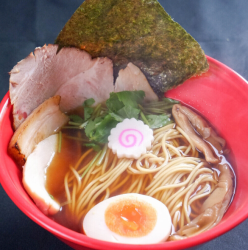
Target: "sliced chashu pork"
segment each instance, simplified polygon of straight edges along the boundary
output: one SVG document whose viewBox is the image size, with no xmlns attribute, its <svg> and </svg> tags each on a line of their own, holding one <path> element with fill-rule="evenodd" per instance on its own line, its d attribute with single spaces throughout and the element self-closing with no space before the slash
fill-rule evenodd
<svg viewBox="0 0 248 250">
<path fill-rule="evenodd" d="M 15 132 L 9 144 L 8 151 L 10 155 L 14 158 L 18 165 L 23 166 L 25 163 L 27 158 L 32 152 L 37 144 L 49 136 L 59 131 L 61 127 L 67 123 L 69 119 L 65 114 L 60 111 L 59 106 L 60 100 L 60 96 L 55 96 L 50 98 L 36 108 L 28 117 L 18 128 Z"/>
<path fill-rule="evenodd" d="M 109 98 L 109 94 L 114 91 L 113 78 L 113 68 L 112 61 L 107 58 L 100 58 L 92 59 L 90 55 L 85 51 L 74 48 L 63 48 L 57 53 L 58 45 L 46 45 L 38 48 L 26 58 L 19 62 L 10 72 L 10 98 L 13 105 L 14 128 L 17 129 L 30 113 L 45 100 L 57 94 L 61 95 L 61 107 L 62 111 L 67 111 L 75 108 L 79 106 L 88 98 L 94 98 L 96 104 L 104 101 Z"/>
<path fill-rule="evenodd" d="M 110 93 L 114 91 L 113 78 L 113 74 L 112 61 L 106 58 L 97 58 L 93 67 L 89 68 L 87 71 L 80 73 L 68 81 L 64 84 L 57 90 L 56 94 L 61 96 L 61 102 L 60 106 L 63 111 L 66 111 L 74 109 L 82 104 L 86 99 L 93 98 L 95 101 L 94 105 L 106 101 L 109 97 Z"/>
<path fill-rule="evenodd" d="M 118 76 L 115 83 L 115 92 L 126 91 L 143 90 L 145 93 L 145 100 L 150 101 L 154 101 L 158 100 L 158 97 L 154 92 L 147 80 L 145 76 L 142 72 L 138 67 L 131 63 L 128 63 L 127 67 L 125 69 L 121 69 L 119 72 Z"/>
<path fill-rule="evenodd" d="M 50 164 L 57 150 L 58 146 L 58 134 L 54 134 L 56 135 L 52 135 L 39 143 L 33 152 L 29 156 L 23 169 L 23 184 L 25 189 L 30 196 L 34 201 L 39 209 L 46 215 L 52 215 L 58 212 L 60 208 L 60 204 L 55 201 L 51 197 L 48 193 L 45 187 L 46 177 L 46 169 Z"/>
</svg>

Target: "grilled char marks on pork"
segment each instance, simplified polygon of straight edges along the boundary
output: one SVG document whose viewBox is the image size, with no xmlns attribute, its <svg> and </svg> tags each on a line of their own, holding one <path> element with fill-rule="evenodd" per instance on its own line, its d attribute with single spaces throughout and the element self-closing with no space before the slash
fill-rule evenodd
<svg viewBox="0 0 248 250">
<path fill-rule="evenodd" d="M 25 163 L 27 158 L 33 151 L 39 142 L 43 140 L 53 134 L 58 132 L 62 126 L 68 122 L 69 118 L 65 114 L 60 111 L 59 106 L 60 100 L 60 96 L 55 96 L 50 98 L 36 108 L 28 117 L 18 128 L 15 132 L 9 144 L 8 150 L 9 154 L 13 157 L 19 166 L 23 166 Z"/>
</svg>

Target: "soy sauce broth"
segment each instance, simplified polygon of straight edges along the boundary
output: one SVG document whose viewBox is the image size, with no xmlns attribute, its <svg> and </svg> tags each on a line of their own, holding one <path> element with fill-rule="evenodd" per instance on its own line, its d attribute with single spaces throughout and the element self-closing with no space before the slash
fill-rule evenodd
<svg viewBox="0 0 248 250">
<path fill-rule="evenodd" d="M 82 131 L 71 129 L 64 129 L 62 135 L 62 145 L 60 153 L 56 153 L 51 164 L 47 170 L 46 177 L 46 188 L 49 194 L 53 196 L 55 200 L 61 204 L 61 210 L 55 215 L 51 218 L 60 224 L 78 232 L 81 232 L 81 227 L 82 219 L 74 218 L 73 215 L 67 212 L 67 207 L 64 183 L 64 178 L 66 174 L 70 170 L 70 166 L 74 167 L 79 159 L 85 151 L 90 149 L 84 146 L 84 135 Z M 189 210 L 191 220 L 200 214 L 202 205 L 208 196 L 197 200 L 197 202 L 193 202 Z M 232 171 L 233 173 L 233 180 L 234 192 L 235 190 L 236 182 L 236 178 L 233 170 L 227 159 L 224 155 L 218 155 L 221 159 L 221 163 L 227 163 Z M 78 170 L 83 167 L 95 156 L 97 152 L 93 151 L 85 158 L 83 162 L 80 166 Z M 209 166 L 214 172 L 218 179 L 220 172 L 214 166 L 210 165 Z M 113 192 L 111 196 L 122 194 L 122 187 Z M 130 186 L 134 180 L 133 178 L 129 178 L 125 185 L 126 186 Z M 122 175 L 122 180 L 128 175 L 124 172 Z M 199 152 L 200 159 L 205 157 Z M 179 228 L 172 229 L 172 233 L 178 230 Z M 214 149 L 217 155 L 218 150 Z M 147 181 L 147 185 L 149 185 L 150 181 Z M 193 197 L 196 190 L 191 196 Z M 184 143 L 183 141 L 179 143 Z M 99 202 L 102 197 L 100 197 Z"/>
<path fill-rule="evenodd" d="M 59 198 L 64 191 L 64 178 L 66 174 L 69 170 L 69 167 L 75 165 L 77 161 L 78 157 L 80 157 L 81 152 L 81 148 L 79 143 L 78 142 L 71 139 L 69 139 L 64 135 L 62 133 L 62 141 L 61 152 L 56 152 L 52 161 L 46 172 L 46 189 L 50 195 L 52 195 L 55 199 L 56 200 L 60 200 L 60 198 Z"/>
</svg>

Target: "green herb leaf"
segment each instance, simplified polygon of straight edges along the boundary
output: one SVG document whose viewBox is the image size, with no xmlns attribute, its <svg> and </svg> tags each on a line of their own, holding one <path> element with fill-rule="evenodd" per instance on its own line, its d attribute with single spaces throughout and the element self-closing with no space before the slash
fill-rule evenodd
<svg viewBox="0 0 248 250">
<path fill-rule="evenodd" d="M 69 115 L 70 120 L 76 123 L 83 123 L 84 122 L 83 117 L 82 119 L 79 115 L 71 114 L 73 115 Z"/>
<path fill-rule="evenodd" d="M 106 102 L 107 109 L 104 105 L 100 104 L 93 108 L 88 106 L 94 104 L 94 99 L 89 99 L 84 102 L 84 121 L 80 116 L 74 115 L 70 116 L 73 121 L 69 121 L 80 129 L 84 128 L 85 134 L 89 142 L 85 144 L 85 146 L 94 148 L 95 151 L 99 151 L 101 147 L 97 143 L 107 143 L 110 132 L 119 122 L 122 122 L 125 118 L 132 119 L 130 118 L 141 119 L 152 129 L 161 127 L 171 123 L 170 117 L 165 114 L 169 114 L 171 108 L 177 101 L 167 98 L 159 101 L 155 101 L 148 103 L 143 103 L 145 95 L 144 91 L 123 91 L 116 93 L 111 93 L 109 98 Z"/>
<path fill-rule="evenodd" d="M 85 132 L 86 136 L 90 138 L 91 136 L 91 135 L 95 129 L 98 123 L 99 123 L 104 119 L 100 117 L 95 118 L 97 119 L 91 120 L 89 121 L 85 128 Z"/>
<path fill-rule="evenodd" d="M 132 106 L 128 105 L 125 106 L 117 112 L 117 114 L 124 118 L 129 118 L 129 119 L 133 118 L 138 119 L 140 111 L 140 109 L 133 108 Z"/>
<path fill-rule="evenodd" d="M 124 105 L 119 99 L 117 93 L 112 92 L 111 94 L 110 92 L 110 98 L 106 101 L 106 105 L 108 109 L 112 112 L 116 112 L 122 108 L 124 107 Z"/>
<path fill-rule="evenodd" d="M 54 197 L 50 194 L 49 195 L 54 201 Z"/>
<path fill-rule="evenodd" d="M 110 130 L 115 127 L 118 123 L 112 116 L 108 114 L 104 118 L 98 125 L 97 123 L 97 127 L 95 126 L 96 129 L 92 131 L 91 130 L 90 136 L 91 134 L 90 140 L 102 143 L 107 143 L 108 141 L 108 137 L 110 133 Z"/>
<path fill-rule="evenodd" d="M 121 122 L 125 119 L 124 118 L 117 114 L 112 112 L 110 112 L 109 115 L 113 117 L 116 121 Z"/>
<path fill-rule="evenodd" d="M 123 92 L 112 93 L 111 92 L 110 97 L 106 102 L 106 104 L 109 110 L 113 112 L 116 112 L 121 109 L 125 106 L 129 106 L 134 108 L 138 108 L 138 104 L 142 103 L 145 96 L 145 95 L 144 91 L 121 91 Z"/>
<path fill-rule="evenodd" d="M 96 101 L 92 98 L 85 100 L 83 104 L 84 107 L 88 107 L 93 105 L 95 102 Z"/>
<path fill-rule="evenodd" d="M 142 103 L 144 99 L 145 95 L 145 92 L 143 91 L 122 91 L 115 94 L 118 96 L 119 101 L 120 101 L 126 106 L 128 105 L 135 108 L 138 108 L 138 104 Z"/>
<path fill-rule="evenodd" d="M 168 116 L 164 114 L 160 115 L 147 115 L 146 117 L 149 123 L 150 127 L 150 128 L 154 129 L 162 127 L 171 123 L 172 123 L 172 122 Z"/>
<path fill-rule="evenodd" d="M 98 144 L 94 143 L 87 143 L 85 144 L 84 145 L 84 146 L 93 148 L 94 150 L 94 151 L 98 152 L 102 149 L 101 148 Z"/>
<path fill-rule="evenodd" d="M 85 121 L 89 119 L 94 111 L 94 108 L 88 107 L 84 107 L 84 119 Z"/>
</svg>

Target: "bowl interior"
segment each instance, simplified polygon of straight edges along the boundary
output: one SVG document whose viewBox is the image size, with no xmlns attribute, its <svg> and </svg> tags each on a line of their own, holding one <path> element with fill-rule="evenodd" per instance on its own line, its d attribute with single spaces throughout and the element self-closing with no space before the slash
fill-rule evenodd
<svg viewBox="0 0 248 250">
<path fill-rule="evenodd" d="M 235 171 L 237 181 L 236 192 L 232 203 L 221 222 L 214 228 L 197 236 L 189 238 L 185 240 L 174 242 L 169 242 L 153 245 L 146 245 L 141 247 L 144 249 L 164 249 L 165 247 L 169 249 L 178 249 L 187 248 L 207 241 L 221 235 L 240 223 L 248 217 L 248 169 L 247 165 L 248 161 L 248 133 L 246 133 L 248 126 L 248 85 L 246 81 L 236 73 L 224 65 L 213 59 L 208 57 L 210 68 L 208 72 L 199 77 L 191 78 L 182 85 L 166 93 L 166 96 L 172 98 L 179 100 L 197 110 L 214 126 L 221 136 L 226 139 L 228 147 L 231 151 L 229 159 Z M 28 216 L 37 223 L 61 239 L 68 244 L 78 249 L 85 249 L 83 247 L 107 249 L 139 249 L 140 246 L 110 243 L 92 239 L 68 229 L 51 220 L 40 212 L 23 188 L 21 180 L 22 176 L 21 171 L 7 154 L 7 149 L 8 143 L 13 133 L 11 125 L 12 120 L 11 116 L 12 108 L 10 104 L 8 92 L 1 103 L 0 110 L 0 164 L 1 168 L 0 175 L 0 180 L 3 187 L 9 196 L 18 207 Z"/>
</svg>

